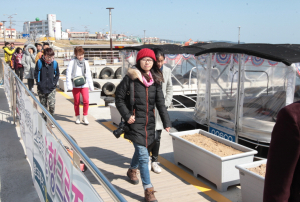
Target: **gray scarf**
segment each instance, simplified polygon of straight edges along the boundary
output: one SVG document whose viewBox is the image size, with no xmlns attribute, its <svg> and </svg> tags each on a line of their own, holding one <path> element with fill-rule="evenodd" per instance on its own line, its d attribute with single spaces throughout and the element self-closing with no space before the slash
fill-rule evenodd
<svg viewBox="0 0 300 202">
<path fill-rule="evenodd" d="M 81 67 L 82 72 L 82 76 L 86 77 L 85 76 L 86 69 L 85 64 L 85 59 L 81 60 L 82 61 L 78 60 L 75 56 L 74 61 L 74 63 L 72 71 L 72 79 L 75 78 L 76 73 L 77 69 L 77 64 L 80 68 Z"/>
</svg>

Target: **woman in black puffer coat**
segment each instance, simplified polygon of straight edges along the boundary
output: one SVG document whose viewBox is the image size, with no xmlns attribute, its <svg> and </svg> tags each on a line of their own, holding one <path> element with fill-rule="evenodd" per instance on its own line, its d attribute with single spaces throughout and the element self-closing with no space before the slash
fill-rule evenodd
<svg viewBox="0 0 300 202">
<path fill-rule="evenodd" d="M 161 72 L 155 63 L 156 59 L 154 52 L 149 49 L 141 49 L 138 54 L 136 61 L 137 63 L 135 67 L 129 69 L 127 74 L 117 88 L 116 93 L 116 106 L 122 117 L 127 122 L 130 129 L 129 132 L 125 132 L 125 138 L 131 140 L 135 148 L 135 152 L 132 159 L 131 166 L 128 171 L 127 174 L 133 184 L 138 184 L 139 181 L 136 175 L 137 170 L 139 166 L 142 181 L 145 191 L 145 197 L 146 201 L 156 201 L 153 187 L 150 181 L 150 176 L 148 166 L 149 157 L 147 147 L 153 143 L 155 139 L 155 118 L 154 113 L 155 106 L 157 107 L 165 129 L 169 132 L 171 124 L 167 110 L 164 103 L 165 103 L 161 84 L 163 81 L 163 77 Z M 130 99 L 130 84 L 132 81 L 134 85 L 134 104 L 133 111 L 131 110 Z"/>
</svg>

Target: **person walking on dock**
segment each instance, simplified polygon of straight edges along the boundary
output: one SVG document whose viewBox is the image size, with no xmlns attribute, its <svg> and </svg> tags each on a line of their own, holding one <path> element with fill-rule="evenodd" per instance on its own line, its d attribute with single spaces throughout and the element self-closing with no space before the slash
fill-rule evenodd
<svg viewBox="0 0 300 202">
<path fill-rule="evenodd" d="M 10 50 L 11 48 L 11 50 L 15 49 L 15 44 L 13 42 L 9 44 L 11 44 Z"/>
<path fill-rule="evenodd" d="M 43 54 L 44 54 L 44 50 L 48 48 L 49 48 L 49 43 L 45 42 L 43 44 L 43 50 L 37 53 L 35 60 L 35 62 L 36 64 L 38 60 L 41 59 Z"/>
<path fill-rule="evenodd" d="M 36 47 L 31 44 L 30 44 L 26 46 L 22 60 L 22 64 L 24 67 L 24 78 L 27 79 L 28 89 L 33 92 L 34 78 L 35 63 L 35 59 L 37 51 Z"/>
<path fill-rule="evenodd" d="M 74 52 L 76 57 L 72 60 L 70 62 L 66 72 L 66 79 L 67 89 L 72 91 L 74 99 L 74 107 L 76 119 L 75 123 L 80 125 L 80 113 L 79 109 L 80 99 L 80 94 L 82 95 L 83 103 L 83 123 L 86 125 L 90 124 L 89 123 L 87 118 L 89 106 L 89 89 L 94 92 L 94 88 L 89 64 L 84 58 L 84 49 L 81 47 L 75 47 Z"/>
<path fill-rule="evenodd" d="M 147 148 L 154 142 L 155 136 L 155 124 L 154 109 L 156 104 L 165 129 L 169 131 L 171 124 L 167 110 L 165 106 L 165 102 L 161 84 L 164 80 L 162 73 L 155 62 L 156 60 L 155 54 L 152 50 L 145 48 L 138 52 L 136 60 L 136 65 L 133 67 L 128 69 L 127 75 L 123 79 L 116 89 L 116 106 L 122 117 L 125 121 L 129 130 L 125 133 L 124 137 L 132 141 L 135 151 L 129 168 L 127 174 L 131 183 L 138 184 L 139 180 L 137 176 L 137 170 L 139 168 L 143 186 L 145 191 L 145 201 L 150 201 L 152 202 L 157 201 L 154 195 L 154 189 L 150 179 L 150 175 L 148 167 L 149 157 Z M 130 100 L 134 100 L 134 104 Z M 131 99 L 130 96 L 134 96 Z"/>
<path fill-rule="evenodd" d="M 35 46 L 37 50 L 37 53 L 40 53 L 41 52 L 43 47 L 42 44 L 38 43 L 35 43 Z"/>
<path fill-rule="evenodd" d="M 23 66 L 21 62 L 23 57 L 23 53 L 21 48 L 19 47 L 18 47 L 13 55 L 11 60 L 12 62 L 12 66 L 15 70 L 15 72 L 22 82 L 23 82 L 24 67 Z"/>
<path fill-rule="evenodd" d="M 164 95 L 165 101 L 165 107 L 167 108 L 171 105 L 173 96 L 173 89 L 171 75 L 171 69 L 163 66 L 165 58 L 165 56 L 163 52 L 159 49 L 155 49 L 154 51 L 156 58 L 156 63 L 158 67 L 162 73 L 163 74 L 164 82 L 162 82 L 162 90 Z M 158 164 L 158 156 L 159 152 L 161 135 L 163 129 L 163 124 L 157 109 L 155 109 L 155 141 L 152 146 L 148 148 L 149 155 L 149 157 L 151 152 L 153 154 L 152 155 L 149 159 L 149 170 L 151 169 L 156 173 L 161 173 L 161 169 L 159 165 Z"/>
<path fill-rule="evenodd" d="M 59 77 L 60 74 L 58 65 L 57 61 L 54 60 L 54 51 L 50 48 L 46 48 L 44 51 L 44 55 L 42 55 L 41 59 L 38 60 L 36 64 L 34 73 L 34 77 L 37 83 L 38 90 L 38 94 L 40 102 L 47 110 L 49 104 L 49 112 L 52 116 L 54 115 L 55 107 L 55 101 L 56 87 Z M 46 117 L 43 113 L 43 117 L 46 121 Z M 51 127 L 54 127 L 53 123 Z"/>
<path fill-rule="evenodd" d="M 11 50 L 11 44 L 9 42 L 5 42 L 5 46 L 3 47 L 5 54 L 5 62 L 11 67 L 12 67 L 11 63 L 11 59 L 13 54 L 15 51 L 15 49 Z"/>
</svg>

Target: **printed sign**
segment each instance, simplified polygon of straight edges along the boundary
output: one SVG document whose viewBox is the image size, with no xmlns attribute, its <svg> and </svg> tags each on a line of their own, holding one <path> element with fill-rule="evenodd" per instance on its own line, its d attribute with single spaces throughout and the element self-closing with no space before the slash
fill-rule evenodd
<svg viewBox="0 0 300 202">
<path fill-rule="evenodd" d="M 230 141 L 235 142 L 236 138 L 235 139 L 234 131 L 231 129 L 220 125 L 215 123 L 210 122 L 209 132 L 215 135 L 225 139 L 230 140 Z"/>
<path fill-rule="evenodd" d="M 31 168 L 32 177 L 35 188 L 41 201 L 46 202 L 52 202 L 56 201 L 65 202 L 76 202 L 103 201 L 87 179 L 77 167 L 74 167 L 73 162 L 66 150 L 55 138 L 49 120 L 48 125 L 37 109 L 37 105 L 34 101 L 33 103 L 23 87 L 17 80 L 16 82 L 16 104 L 17 116 L 19 117 L 21 137 L 25 145 L 27 157 L 28 157 Z M 7 88 L 8 92 L 6 95 L 8 96 L 11 89 Z"/>
</svg>

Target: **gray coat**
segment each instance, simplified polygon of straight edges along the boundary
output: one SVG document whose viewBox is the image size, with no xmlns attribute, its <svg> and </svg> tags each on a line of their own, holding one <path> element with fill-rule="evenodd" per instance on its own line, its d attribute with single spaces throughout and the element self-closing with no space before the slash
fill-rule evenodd
<svg viewBox="0 0 300 202">
<path fill-rule="evenodd" d="M 22 58 L 22 62 L 21 62 L 24 68 L 24 78 L 27 79 L 34 79 L 35 62 L 35 58 L 36 56 L 37 50 L 35 46 L 31 44 L 29 44 L 25 49 L 25 50 L 24 54 Z M 29 48 L 33 48 L 34 50 L 33 54 L 30 54 L 28 50 Z"/>
<path fill-rule="evenodd" d="M 171 75 L 171 69 L 165 66 L 163 66 L 163 72 L 162 70 L 164 81 L 162 84 L 162 88 L 163 94 L 165 98 L 165 106 L 168 107 L 171 105 L 173 96 L 173 89 Z M 156 130 L 162 130 L 164 129 L 163 124 L 161 120 L 161 118 L 156 108 L 155 109 L 155 126 Z"/>
</svg>

